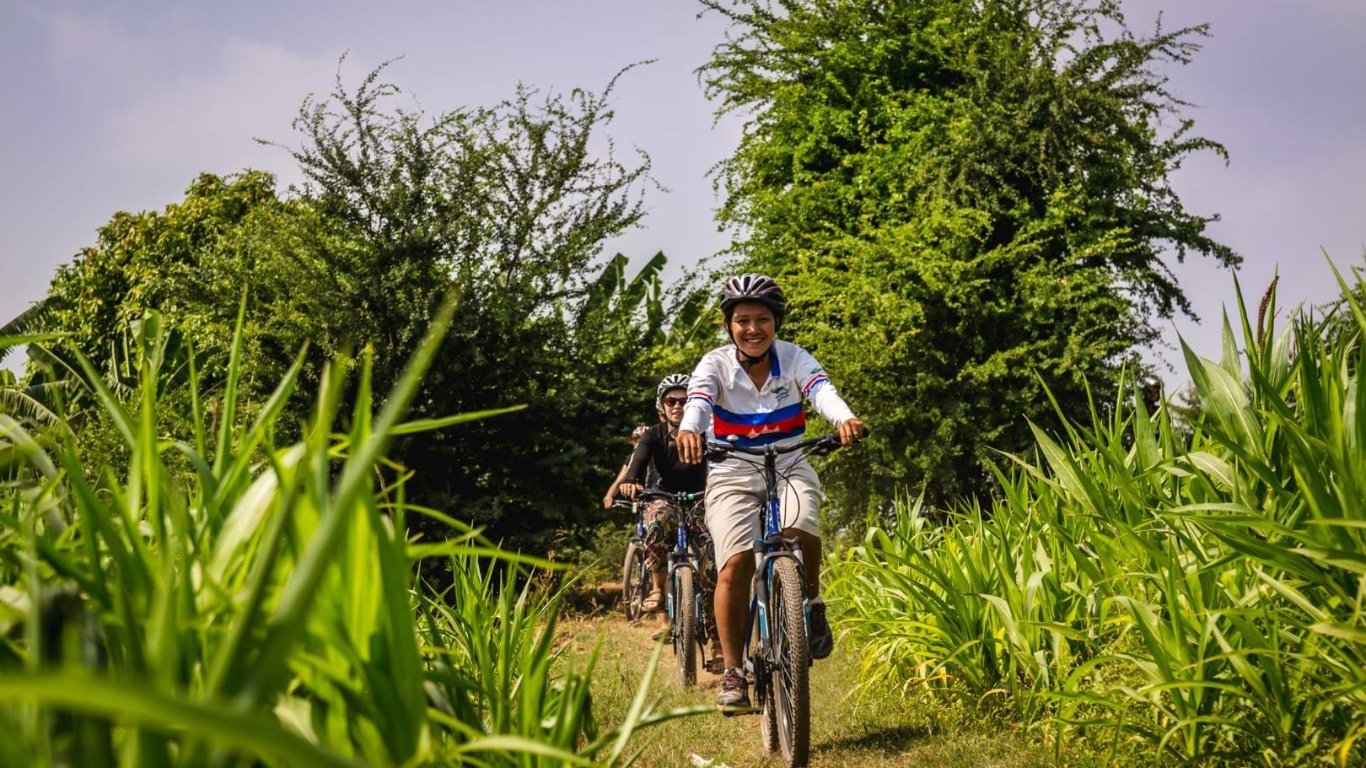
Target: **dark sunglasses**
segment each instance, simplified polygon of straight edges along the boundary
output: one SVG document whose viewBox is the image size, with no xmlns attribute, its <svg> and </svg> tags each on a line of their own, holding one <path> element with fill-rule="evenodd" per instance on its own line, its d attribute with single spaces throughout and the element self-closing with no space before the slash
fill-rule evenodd
<svg viewBox="0 0 1366 768">
<path fill-rule="evenodd" d="M 662 398 L 662 402 L 667 406 L 681 405 L 685 404 L 687 400 L 686 396 L 681 397 L 677 396 L 670 396 Z"/>
</svg>

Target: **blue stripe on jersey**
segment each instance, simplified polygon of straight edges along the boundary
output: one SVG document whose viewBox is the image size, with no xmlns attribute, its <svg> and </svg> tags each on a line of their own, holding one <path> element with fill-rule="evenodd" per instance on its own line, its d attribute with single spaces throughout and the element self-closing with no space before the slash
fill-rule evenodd
<svg viewBox="0 0 1366 768">
<path fill-rule="evenodd" d="M 803 406 L 801 401 L 768 413 L 748 414 L 733 413 L 723 408 L 719 405 L 714 405 L 713 410 L 714 416 L 732 424 L 760 426 L 777 422 L 794 417 L 801 412 Z"/>
</svg>

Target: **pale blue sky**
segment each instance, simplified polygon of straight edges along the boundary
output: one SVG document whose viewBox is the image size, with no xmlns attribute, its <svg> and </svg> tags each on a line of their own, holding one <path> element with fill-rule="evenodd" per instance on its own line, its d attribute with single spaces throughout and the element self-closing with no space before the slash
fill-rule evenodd
<svg viewBox="0 0 1366 768">
<path fill-rule="evenodd" d="M 639 145 L 654 159 L 654 177 L 671 192 L 650 194 L 646 226 L 611 245 L 638 259 L 660 249 L 686 263 L 724 247 L 711 215 L 716 202 L 705 171 L 733 148 L 739 130 L 735 120 L 716 127 L 693 73 L 725 28 L 717 17 L 695 18 L 696 6 L 684 0 L 409 0 L 402 2 L 197 2 L 89 0 L 0 0 L 0 256 L 0 318 L 9 319 L 44 294 L 55 268 L 94 240 L 94 230 L 116 210 L 159 207 L 178 199 L 198 171 L 228 173 L 249 166 L 291 174 L 285 153 L 255 144 L 252 137 L 290 140 L 290 122 L 304 94 L 329 90 L 341 51 L 351 51 L 346 70 L 353 75 L 400 54 L 389 76 L 431 112 L 493 102 L 509 95 L 517 82 L 554 89 L 600 89 L 620 67 L 646 58 L 659 60 L 626 76 L 618 86 L 613 136 L 624 151 Z M 1282 304 L 1325 301 L 1337 293 L 1321 248 L 1343 265 L 1360 264 L 1366 228 L 1366 0 L 1125 0 L 1132 27 L 1143 30 L 1166 8 L 1167 27 L 1209 21 L 1214 34 L 1193 65 L 1173 72 L 1173 89 L 1199 107 L 1191 111 L 1200 133 L 1225 142 L 1233 157 L 1228 168 L 1211 155 L 1191 161 L 1175 178 L 1190 210 L 1223 215 L 1213 232 L 1247 257 L 1240 276 L 1253 302 L 1280 265 Z M 1232 302 L 1232 280 L 1205 263 L 1176 267 L 1204 323 L 1178 319 L 1174 326 L 1200 351 L 1217 355 L 1219 308 Z"/>
</svg>

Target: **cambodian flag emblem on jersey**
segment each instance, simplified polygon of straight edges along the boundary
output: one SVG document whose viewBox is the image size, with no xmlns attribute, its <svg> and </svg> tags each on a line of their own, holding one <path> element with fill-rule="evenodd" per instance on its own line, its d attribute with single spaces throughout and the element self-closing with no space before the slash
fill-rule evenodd
<svg viewBox="0 0 1366 768">
<path fill-rule="evenodd" d="M 727 440 L 734 436 L 739 445 L 749 447 L 761 446 L 802 435 L 805 429 L 805 411 L 802 403 L 798 402 L 768 413 L 750 414 L 734 413 L 717 406 L 713 407 L 713 428 L 717 440 Z"/>
</svg>

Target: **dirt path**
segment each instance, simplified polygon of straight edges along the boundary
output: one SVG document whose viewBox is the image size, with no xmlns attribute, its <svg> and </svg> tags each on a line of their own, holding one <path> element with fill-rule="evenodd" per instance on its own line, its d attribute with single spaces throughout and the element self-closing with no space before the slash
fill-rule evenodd
<svg viewBox="0 0 1366 768">
<path fill-rule="evenodd" d="M 953 713 L 919 711 L 895 695 L 864 701 L 849 694 L 861 666 L 849 648 L 838 645 L 834 655 L 813 667 L 813 768 L 839 768 L 901 766 L 920 768 L 979 767 L 1020 768 L 1053 765 L 1052 756 L 1034 747 L 1011 727 L 978 721 L 963 726 L 964 718 Z M 645 749 L 636 765 L 645 768 L 696 766 L 743 768 L 772 765 L 760 748 L 757 716 L 725 717 L 712 713 L 667 722 L 638 737 L 636 747 Z M 578 653 L 586 657 L 600 638 L 602 647 L 595 678 L 595 710 L 602 723 L 618 722 L 630 706 L 654 648 L 650 626 L 629 624 L 618 612 L 573 620 L 565 628 Z M 687 691 L 678 686 L 672 650 L 665 648 L 652 691 L 662 696 L 659 709 L 713 705 L 719 678 L 699 669 L 698 687 Z"/>
</svg>

